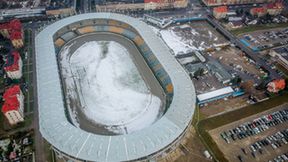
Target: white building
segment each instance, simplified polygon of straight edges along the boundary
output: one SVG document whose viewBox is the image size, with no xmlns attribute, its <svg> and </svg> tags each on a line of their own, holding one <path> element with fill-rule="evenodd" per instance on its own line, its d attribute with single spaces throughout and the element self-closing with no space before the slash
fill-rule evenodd
<svg viewBox="0 0 288 162">
<path fill-rule="evenodd" d="M 281 47 L 270 50 L 270 53 L 269 54 L 273 57 L 274 57 L 277 62 L 287 69 L 288 69 L 288 46 L 284 47 Z"/>
</svg>

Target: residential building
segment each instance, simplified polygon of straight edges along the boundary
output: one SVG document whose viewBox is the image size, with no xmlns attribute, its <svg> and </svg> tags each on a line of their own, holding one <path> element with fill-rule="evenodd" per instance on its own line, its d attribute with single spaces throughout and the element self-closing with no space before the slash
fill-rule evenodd
<svg viewBox="0 0 288 162">
<path fill-rule="evenodd" d="M 15 31 L 11 33 L 10 38 L 11 41 L 13 46 L 16 48 L 20 48 L 23 47 L 24 43 L 23 45 L 23 37 L 22 32 L 16 31 Z"/>
<path fill-rule="evenodd" d="M 7 23 L 0 24 L 0 34 L 2 34 L 5 38 L 9 38 L 11 40 L 12 44 L 15 48 L 19 48 L 23 47 L 23 34 L 22 25 L 20 21 L 21 20 L 15 19 Z"/>
<path fill-rule="evenodd" d="M 10 21 L 9 26 L 10 39 L 12 43 L 12 44 L 15 48 L 19 48 L 23 47 L 23 33 L 22 26 L 21 22 L 17 19 L 13 19 L 15 20 Z"/>
<path fill-rule="evenodd" d="M 264 7 L 254 7 L 256 8 L 251 8 L 250 10 L 250 14 L 254 16 L 261 17 L 267 14 L 267 9 Z"/>
<path fill-rule="evenodd" d="M 3 23 L 5 24 L 0 24 L 0 33 L 3 37 L 8 38 L 9 38 L 9 24 L 7 23 Z"/>
<path fill-rule="evenodd" d="M 251 4 L 264 3 L 268 3 L 276 1 L 274 0 L 202 0 L 204 4 L 206 4 L 208 6 L 213 6 L 228 5 L 237 5 L 244 4 L 242 5 Z"/>
<path fill-rule="evenodd" d="M 228 25 L 231 29 L 234 29 L 241 28 L 243 25 L 242 21 L 231 21 L 233 22 L 229 22 Z"/>
<path fill-rule="evenodd" d="M 269 14 L 273 16 L 281 14 L 281 13 L 284 9 L 284 7 L 283 3 L 279 2 L 275 2 L 277 3 L 270 3 L 266 5 L 267 11 Z"/>
<path fill-rule="evenodd" d="M 226 6 L 219 6 L 221 7 L 217 7 L 213 8 L 213 16 L 217 19 L 225 18 L 228 12 L 228 7 Z"/>
<path fill-rule="evenodd" d="M 276 79 L 278 80 L 273 80 L 273 81 L 267 84 L 267 89 L 268 91 L 273 93 L 277 93 L 281 90 L 285 89 L 286 84 L 284 79 Z"/>
<path fill-rule="evenodd" d="M 2 107 L 2 112 L 7 119 L 10 124 L 13 125 L 14 125 L 20 122 L 24 121 L 24 97 L 19 85 L 15 85 L 7 89 L 6 90 L 3 96 L 4 102 L 3 106 Z"/>
<path fill-rule="evenodd" d="M 8 77 L 12 79 L 20 79 L 22 76 L 22 64 L 23 66 L 22 60 L 19 53 L 16 51 L 14 51 L 10 53 L 7 57 L 6 64 L 5 62 L 4 69 Z"/>
</svg>

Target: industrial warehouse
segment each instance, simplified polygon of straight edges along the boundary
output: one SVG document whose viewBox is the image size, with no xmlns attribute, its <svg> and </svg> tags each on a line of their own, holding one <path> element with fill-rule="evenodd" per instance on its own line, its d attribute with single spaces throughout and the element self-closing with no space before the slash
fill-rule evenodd
<svg viewBox="0 0 288 162">
<path fill-rule="evenodd" d="M 39 119 L 40 131 L 42 135 L 53 147 L 56 152 L 64 157 L 69 158 L 87 161 L 123 161 L 152 159 L 177 145 L 190 123 L 194 112 L 196 101 L 196 96 L 194 87 L 189 77 L 182 67 L 177 62 L 172 55 L 166 53 L 170 53 L 168 49 L 165 45 L 153 32 L 146 24 L 136 19 L 122 15 L 110 13 L 102 13 L 92 14 L 93 13 L 68 17 L 49 26 L 39 33 L 36 38 L 37 84 L 39 115 Z M 101 131 L 92 131 L 77 125 L 79 114 L 70 109 L 71 101 L 67 100 L 67 90 L 64 85 L 70 82 L 65 82 L 65 76 L 63 70 L 60 74 L 58 68 L 66 67 L 61 62 L 58 57 L 62 58 L 65 53 L 65 48 L 75 48 L 76 50 L 73 55 L 77 55 L 77 49 L 81 48 L 86 44 L 75 47 L 69 43 L 82 38 L 88 37 L 94 34 L 95 39 L 99 39 L 97 33 L 111 35 L 119 35 L 123 40 L 126 39 L 133 43 L 137 48 L 141 57 L 150 69 L 157 82 L 163 90 L 164 95 L 165 111 L 152 123 L 146 127 L 141 129 L 137 129 L 132 133 L 126 132 L 122 132 L 114 134 L 101 133 Z M 140 62 L 136 62 L 137 70 Z M 81 104 L 77 109 L 82 109 Z M 156 96 L 158 92 L 153 92 Z M 108 41 L 103 38 L 102 41 Z M 71 54 L 72 51 L 65 54 Z M 138 55 L 134 53 L 131 55 Z"/>
</svg>

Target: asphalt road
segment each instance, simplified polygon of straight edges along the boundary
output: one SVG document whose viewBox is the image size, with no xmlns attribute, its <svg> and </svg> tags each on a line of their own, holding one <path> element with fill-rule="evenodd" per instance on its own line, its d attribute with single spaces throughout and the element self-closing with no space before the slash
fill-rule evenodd
<svg viewBox="0 0 288 162">
<path fill-rule="evenodd" d="M 45 162 L 46 160 L 45 156 L 46 154 L 44 151 L 44 140 L 39 130 L 39 118 L 38 103 L 37 90 L 36 71 L 36 64 L 35 45 L 35 39 L 33 39 L 32 43 L 33 49 L 32 47 L 33 61 L 33 83 L 34 89 L 33 87 L 34 101 L 34 119 L 32 124 L 35 131 L 35 161 L 38 162 Z M 32 33 L 33 38 L 35 38 L 35 30 L 33 30 Z"/>
</svg>

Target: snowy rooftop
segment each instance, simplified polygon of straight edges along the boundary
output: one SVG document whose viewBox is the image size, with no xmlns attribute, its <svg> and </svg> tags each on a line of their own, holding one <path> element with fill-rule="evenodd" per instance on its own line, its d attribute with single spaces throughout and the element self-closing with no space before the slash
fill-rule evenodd
<svg viewBox="0 0 288 162">
<path fill-rule="evenodd" d="M 170 53 L 168 48 L 164 44 L 145 23 L 133 18 L 122 15 L 109 13 L 92 13 L 86 14 L 78 15 L 63 19 L 49 26 L 36 36 L 36 55 L 37 77 L 38 104 L 39 110 L 39 119 L 40 131 L 43 137 L 57 149 L 67 154 L 80 159 L 91 161 L 125 161 L 137 159 L 156 153 L 175 141 L 180 136 L 191 121 L 195 106 L 196 100 L 195 89 L 189 77 L 181 66 Z M 166 114 L 154 124 L 147 128 L 129 134 L 114 136 L 105 136 L 89 133 L 78 128 L 68 122 L 64 112 L 64 97 L 62 94 L 60 78 L 57 66 L 57 60 L 54 47 L 53 36 L 59 29 L 77 21 L 88 19 L 98 19 L 96 18 L 112 19 L 127 23 L 136 29 L 145 41 L 157 58 L 161 63 L 169 75 L 174 86 L 174 93 L 173 100 Z"/>
</svg>

